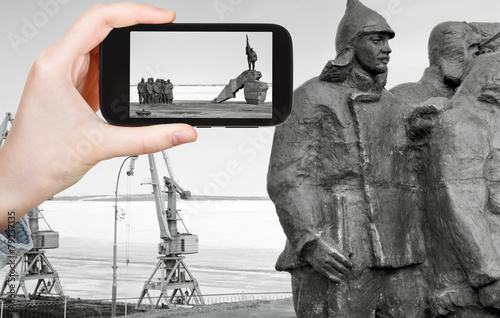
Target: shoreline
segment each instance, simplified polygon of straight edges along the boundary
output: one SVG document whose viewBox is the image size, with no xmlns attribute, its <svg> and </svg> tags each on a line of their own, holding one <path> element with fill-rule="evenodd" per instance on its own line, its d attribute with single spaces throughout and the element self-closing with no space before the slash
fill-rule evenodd
<svg viewBox="0 0 500 318">
<path fill-rule="evenodd" d="M 84 201 L 107 202 L 115 202 L 115 195 L 113 194 L 104 195 L 100 194 L 89 194 L 87 195 L 66 195 L 54 196 L 50 201 Z M 268 201 L 271 199 L 267 196 L 216 196 L 196 195 L 192 195 L 189 201 Z M 118 195 L 118 202 L 129 201 L 154 201 L 154 196 L 151 194 L 134 194 L 130 195 Z"/>
</svg>

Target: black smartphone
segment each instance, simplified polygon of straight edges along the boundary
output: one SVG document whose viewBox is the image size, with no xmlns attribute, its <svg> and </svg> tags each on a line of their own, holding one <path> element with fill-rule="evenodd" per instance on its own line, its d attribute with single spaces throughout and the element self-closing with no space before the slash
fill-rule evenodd
<svg viewBox="0 0 500 318">
<path fill-rule="evenodd" d="M 112 124 L 132 126 L 168 123 L 186 123 L 195 126 L 255 127 L 276 125 L 284 122 L 291 112 L 293 83 L 292 56 L 292 40 L 286 29 L 276 24 L 177 24 L 148 25 L 144 24 L 112 30 L 100 47 L 99 83 L 101 112 L 104 118 Z"/>
</svg>

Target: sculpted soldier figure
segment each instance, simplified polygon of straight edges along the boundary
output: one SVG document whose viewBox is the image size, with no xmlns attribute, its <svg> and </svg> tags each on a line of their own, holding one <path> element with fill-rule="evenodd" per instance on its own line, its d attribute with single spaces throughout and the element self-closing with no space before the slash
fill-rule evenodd
<svg viewBox="0 0 500 318">
<path fill-rule="evenodd" d="M 154 79 L 152 78 L 148 78 L 148 82 L 146 83 L 147 95 L 147 103 L 150 104 L 154 103 Z"/>
<path fill-rule="evenodd" d="M 458 315 L 455 317 L 500 317 L 500 314 L 493 315 L 490 308 L 483 307 L 499 306 L 500 301 L 480 301 L 480 299 L 492 299 L 493 295 L 500 295 L 500 287 L 497 292 L 489 290 L 493 287 L 481 288 L 481 284 L 492 286 L 497 281 L 494 272 L 500 270 L 500 264 L 491 261 L 497 259 L 497 251 L 491 249 L 492 245 L 500 244 L 499 238 L 484 229 L 484 225 L 488 223 L 483 212 L 472 213 L 467 209 L 454 205 L 455 195 L 451 195 L 458 190 L 468 192 L 468 186 L 460 178 L 461 172 L 454 176 L 448 174 L 446 178 L 453 181 L 448 184 L 441 173 L 452 169 L 456 172 L 468 169 L 466 160 L 458 153 L 438 155 L 445 143 L 456 145 L 467 141 L 455 141 L 454 139 L 466 139 L 470 137 L 468 133 L 448 132 L 445 139 L 431 132 L 435 124 L 447 122 L 446 129 L 452 129 L 448 109 L 464 98 L 467 86 L 480 81 L 468 75 L 471 65 L 476 65 L 476 59 L 483 54 L 498 49 L 495 34 L 500 31 L 500 23 L 491 23 L 444 22 L 437 25 L 431 32 L 428 49 L 430 65 L 419 82 L 398 85 L 390 91 L 411 109 L 416 109 L 410 116 L 408 136 L 412 139 L 412 156 L 420 161 L 414 165 L 419 172 L 419 188 L 424 189 L 419 205 L 423 207 L 425 224 L 423 228 L 426 244 L 427 261 L 425 267 L 425 278 L 428 284 L 428 303 L 433 316 Z M 478 283 L 474 277 L 480 271 L 484 272 L 484 282 Z M 455 129 L 462 130 L 464 126 L 463 122 L 457 122 Z M 469 236 L 464 233 L 480 233 L 480 238 Z M 463 237 L 459 240 L 454 239 L 457 233 L 463 233 Z M 463 152 L 462 147 L 455 147 L 456 151 Z M 462 84 L 467 75 L 468 84 Z M 471 250 L 479 249 L 476 255 Z M 451 158 L 457 159 L 450 165 Z M 464 268 L 460 263 L 468 264 Z M 441 117 L 442 112 L 448 115 Z M 472 247 L 481 244 L 480 248 Z"/>
<path fill-rule="evenodd" d="M 248 70 L 255 70 L 255 63 L 257 60 L 257 54 L 254 50 L 250 45 L 249 43 L 248 34 L 246 37 L 247 43 L 246 48 L 246 52 L 248 64 Z"/>
<path fill-rule="evenodd" d="M 396 97 L 402 100 L 406 103 L 411 103 L 422 102 L 430 98 L 437 97 L 442 97 L 451 98 L 454 94 L 456 89 L 461 83 L 465 68 L 470 61 L 478 55 L 495 49 L 494 45 L 487 45 L 487 43 L 500 29 L 500 23 L 477 23 L 455 22 L 443 22 L 434 27 L 430 35 L 428 47 L 428 53 L 430 66 L 426 68 L 422 77 L 418 83 L 406 83 L 398 85 L 390 90 Z"/>
<path fill-rule="evenodd" d="M 420 170 L 420 187 L 425 190 L 423 205 L 428 226 L 425 230 L 428 239 L 427 250 L 431 272 L 427 274 L 430 287 L 429 304 L 434 315 L 457 317 L 500 317 L 500 304 L 500 210 L 500 137 L 500 53 L 489 53 L 475 57 L 465 70 L 463 82 L 451 99 L 431 99 L 421 104 L 421 108 L 425 108 L 428 122 L 433 115 L 433 124 L 421 134 L 415 133 L 411 135 L 419 146 Z M 420 123 L 423 119 L 410 117 L 410 124 Z M 421 113 L 417 107 L 416 114 Z"/>
<path fill-rule="evenodd" d="M 143 77 L 142 77 L 141 82 L 139 82 L 137 86 L 139 98 L 139 103 L 141 104 L 145 104 L 145 102 L 147 91 L 146 84 Z"/>
<path fill-rule="evenodd" d="M 160 102 L 160 98 L 162 93 L 161 84 L 161 80 L 157 78 L 154 84 L 154 102 L 155 104 L 159 104 Z"/>
<path fill-rule="evenodd" d="M 165 80 L 163 79 L 161 79 L 161 95 L 160 102 L 161 104 L 165 104 L 168 103 L 167 94 L 167 84 Z"/>
<path fill-rule="evenodd" d="M 167 79 L 166 86 L 166 92 L 167 104 L 173 104 L 173 87 L 174 89 L 173 83 L 171 83 L 170 79 Z"/>
<path fill-rule="evenodd" d="M 286 248 L 277 260 L 276 269 L 290 272 L 295 310 L 299 318 L 334 317 L 425 317 L 425 288 L 420 265 L 425 259 L 423 236 L 420 227 L 421 210 L 415 200 L 420 195 L 407 143 L 402 106 L 385 88 L 390 50 L 388 42 L 395 34 L 382 16 L 355 0 L 348 0 L 346 12 L 338 27 L 336 40 L 337 58 L 327 63 L 320 76 L 307 81 L 294 92 L 293 111 L 287 122 L 276 127 L 268 175 L 268 193 L 275 204 L 277 213 L 287 238 Z"/>
</svg>

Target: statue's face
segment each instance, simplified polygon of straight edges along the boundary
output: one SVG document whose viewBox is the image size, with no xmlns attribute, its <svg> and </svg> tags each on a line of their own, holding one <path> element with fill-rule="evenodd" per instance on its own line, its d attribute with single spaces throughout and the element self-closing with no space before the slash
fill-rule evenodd
<svg viewBox="0 0 500 318">
<path fill-rule="evenodd" d="M 389 39 L 388 35 L 384 33 L 371 33 L 360 36 L 355 46 L 355 60 L 364 70 L 373 75 L 377 75 L 388 71 L 387 65 L 390 59 L 389 56 L 392 51 L 388 43 Z"/>
</svg>

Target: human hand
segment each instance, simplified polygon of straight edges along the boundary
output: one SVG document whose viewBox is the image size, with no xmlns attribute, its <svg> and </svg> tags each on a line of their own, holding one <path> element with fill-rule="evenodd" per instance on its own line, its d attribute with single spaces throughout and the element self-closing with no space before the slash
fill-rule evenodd
<svg viewBox="0 0 500 318">
<path fill-rule="evenodd" d="M 331 281 L 339 283 L 352 274 L 352 263 L 341 253 L 340 253 L 333 243 L 327 242 L 324 238 L 320 238 L 305 249 L 305 260 L 318 272 L 331 280 Z"/>
<path fill-rule="evenodd" d="M 17 220 L 47 199 L 77 182 L 92 167 L 100 161 L 114 157 L 152 153 L 185 143 L 195 141 L 197 137 L 196 131 L 190 125 L 180 124 L 160 125 L 145 127 L 119 127 L 108 124 L 96 115 L 99 108 L 98 71 L 99 55 L 99 45 L 112 29 L 142 23 L 158 24 L 172 22 L 175 18 L 175 12 L 140 4 L 128 3 L 117 3 L 102 5 L 94 5 L 81 16 L 61 39 L 45 50 L 37 57 L 28 76 L 16 115 L 8 137 L 0 151 L 0 231 L 7 229 L 7 211 L 14 211 Z"/>
</svg>

